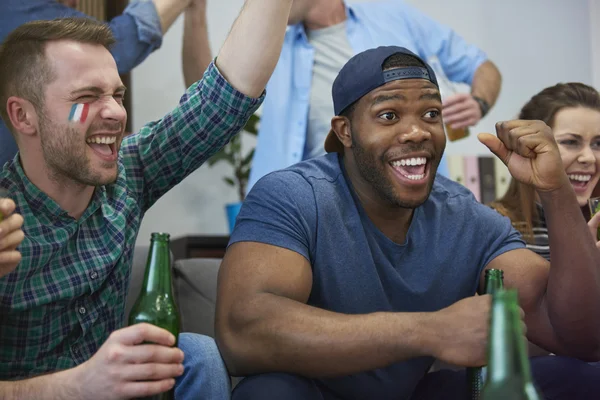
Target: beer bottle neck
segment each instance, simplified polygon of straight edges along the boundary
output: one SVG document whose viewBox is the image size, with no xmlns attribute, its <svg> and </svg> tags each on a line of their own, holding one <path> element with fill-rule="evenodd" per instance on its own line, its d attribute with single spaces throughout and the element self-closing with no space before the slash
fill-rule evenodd
<svg viewBox="0 0 600 400">
<path fill-rule="evenodd" d="M 497 291 L 503 288 L 503 273 L 501 270 L 493 269 L 491 270 L 487 270 L 485 276 L 485 283 L 484 294 L 493 294 Z"/>
<path fill-rule="evenodd" d="M 171 294 L 171 280 L 170 259 L 169 242 L 162 240 L 155 240 L 153 239 L 151 243 L 145 274 L 144 281 L 142 288 L 142 292 L 150 293 L 151 292 L 158 292 Z"/>
<path fill-rule="evenodd" d="M 516 343 L 517 339 L 513 325 L 514 319 L 512 315 L 510 302 L 504 301 L 494 301 L 492 305 L 492 310 L 490 332 L 488 348 L 488 376 L 487 378 L 489 382 L 504 382 L 518 378 L 521 374 L 521 367 L 518 347 Z"/>
</svg>

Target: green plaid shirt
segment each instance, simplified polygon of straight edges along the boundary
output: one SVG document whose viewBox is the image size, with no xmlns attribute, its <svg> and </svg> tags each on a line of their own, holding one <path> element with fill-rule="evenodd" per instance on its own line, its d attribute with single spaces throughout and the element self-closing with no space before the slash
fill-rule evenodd
<svg viewBox="0 0 600 400">
<path fill-rule="evenodd" d="M 195 170 L 239 132 L 264 98 L 252 99 L 234 89 L 219 73 L 212 63 L 203 80 L 191 86 L 181 99 L 178 107 L 159 121 L 147 124 L 139 133 L 125 138 L 119 155 L 118 178 L 114 184 L 97 188 L 90 204 L 81 218 L 76 221 L 27 179 L 17 157 L 0 172 L 0 187 L 6 187 L 17 205 L 17 210 L 24 218 L 25 239 L 19 248 L 24 258 L 16 270 L 0 279 L 0 380 L 16 379 L 73 367 L 89 359 L 99 348 L 111 332 L 122 326 L 125 301 L 129 284 L 132 254 L 143 215 L 161 196 Z"/>
</svg>

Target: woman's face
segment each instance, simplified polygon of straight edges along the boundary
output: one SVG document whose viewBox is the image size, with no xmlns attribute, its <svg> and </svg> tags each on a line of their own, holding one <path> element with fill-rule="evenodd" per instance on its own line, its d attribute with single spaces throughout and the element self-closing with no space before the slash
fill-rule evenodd
<svg viewBox="0 0 600 400">
<path fill-rule="evenodd" d="M 587 206 L 587 202 L 600 177 L 600 111 L 582 107 L 562 108 L 554 117 L 553 132 L 561 154 L 563 165 L 576 194 L 578 202 L 581 207 Z"/>
</svg>

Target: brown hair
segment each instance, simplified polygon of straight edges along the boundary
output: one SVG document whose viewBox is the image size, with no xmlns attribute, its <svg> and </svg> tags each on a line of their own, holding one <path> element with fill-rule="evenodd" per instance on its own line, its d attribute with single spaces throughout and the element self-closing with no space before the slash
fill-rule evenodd
<svg viewBox="0 0 600 400">
<path fill-rule="evenodd" d="M 109 27 L 105 24 L 89 18 L 62 18 L 60 19 L 34 21 L 23 24 L 11 32 L 0 46 L 0 116 L 11 129 L 10 120 L 7 113 L 6 106 L 7 101 L 10 96 L 18 96 L 31 102 L 37 111 L 41 111 L 43 104 L 43 95 L 45 87 L 53 78 L 53 72 L 46 58 L 45 52 L 46 44 L 51 41 L 68 40 L 85 43 L 101 45 L 108 49 L 116 41 Z"/>
<path fill-rule="evenodd" d="M 578 107 L 584 107 L 600 111 L 600 94 L 593 87 L 580 83 L 561 83 L 554 86 L 546 88 L 531 98 L 520 112 L 519 119 L 528 120 L 541 120 L 552 128 L 556 114 L 563 108 Z M 535 192 L 533 187 L 520 183 L 513 178 L 505 195 L 500 199 L 489 205 L 500 213 L 510 218 L 514 227 L 522 233 L 525 240 L 530 243 L 533 241 L 533 222 L 539 218 L 535 202 Z"/>
</svg>

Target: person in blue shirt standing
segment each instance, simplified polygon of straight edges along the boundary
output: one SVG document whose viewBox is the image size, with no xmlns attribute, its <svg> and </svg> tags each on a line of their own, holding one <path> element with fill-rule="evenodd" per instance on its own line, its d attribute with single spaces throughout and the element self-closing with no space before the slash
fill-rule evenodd
<svg viewBox="0 0 600 400">
<path fill-rule="evenodd" d="M 444 100 L 443 121 L 456 129 L 475 125 L 495 103 L 501 84 L 501 74 L 483 51 L 465 41 L 451 29 L 438 23 L 400 0 L 359 3 L 346 3 L 342 0 L 295 0 L 288 24 L 290 24 L 278 65 L 268 85 L 269 97 L 265 100 L 256 150 L 252 166 L 248 190 L 265 174 L 325 153 L 323 143 L 333 116 L 333 104 L 331 100 L 331 87 L 334 79 L 341 68 L 353 55 L 370 48 L 383 45 L 396 45 L 408 48 L 427 60 L 436 56 L 449 80 L 471 84 L 471 94 L 456 94 Z M 448 170 L 444 159 L 440 165 L 439 173 L 448 176 Z"/>
<path fill-rule="evenodd" d="M 206 0 L 145 0 L 131 2 L 122 14 L 108 22 L 116 41 L 111 51 L 120 74 L 126 74 L 146 59 L 148 55 L 161 46 L 163 36 L 182 12 L 186 10 L 185 33 L 196 42 L 196 46 L 186 46 L 186 37 L 184 37 L 183 68 L 186 87 L 199 80 L 211 60 L 206 29 Z M 85 17 L 86 15 L 76 10 L 78 0 L 1 0 L 0 5 L 0 43 L 13 30 L 24 23 L 35 20 L 47 20 L 64 17 Z M 14 157 L 18 150 L 14 138 L 4 123 L 0 119 L 0 168 Z"/>
</svg>

